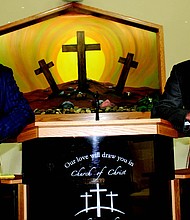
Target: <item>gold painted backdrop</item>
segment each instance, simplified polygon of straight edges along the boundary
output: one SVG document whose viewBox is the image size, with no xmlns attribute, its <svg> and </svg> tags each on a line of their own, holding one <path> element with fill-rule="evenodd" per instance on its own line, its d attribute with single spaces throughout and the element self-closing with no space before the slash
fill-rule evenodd
<svg viewBox="0 0 190 220">
<path fill-rule="evenodd" d="M 137 68 L 131 68 L 125 86 L 134 88 L 145 87 L 156 89 L 160 88 L 158 64 L 158 49 L 156 33 L 110 20 L 100 18 L 89 15 L 71 14 L 65 14 L 32 25 L 0 36 L 0 43 L 1 47 L 0 54 L 0 62 L 12 68 L 18 85 L 23 92 L 28 92 L 49 87 L 47 80 L 43 74 L 36 75 L 34 71 L 39 68 L 38 61 L 44 59 L 46 63 L 53 62 L 54 66 L 49 69 L 58 85 L 59 84 L 77 79 L 78 75 L 77 58 L 77 52 L 62 52 L 62 45 L 77 44 L 76 31 L 85 31 L 85 43 L 90 44 L 99 43 L 101 46 L 101 50 L 90 51 L 86 51 L 86 60 L 87 78 L 101 82 L 108 82 L 116 84 L 118 80 L 124 64 L 118 62 L 120 57 L 126 58 L 128 53 L 134 53 L 134 60 L 139 63 Z"/>
</svg>

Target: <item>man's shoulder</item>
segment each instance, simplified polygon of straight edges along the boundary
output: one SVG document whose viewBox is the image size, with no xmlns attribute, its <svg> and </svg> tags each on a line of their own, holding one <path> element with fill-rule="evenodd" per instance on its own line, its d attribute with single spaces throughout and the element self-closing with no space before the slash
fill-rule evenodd
<svg viewBox="0 0 190 220">
<path fill-rule="evenodd" d="M 0 76 L 5 75 L 4 73 L 11 73 L 12 71 L 12 69 L 11 68 L 6 66 L 2 64 L 0 64 Z"/>
<path fill-rule="evenodd" d="M 0 70 L 4 70 L 9 71 L 11 70 L 11 68 L 2 64 L 0 64 Z"/>
<path fill-rule="evenodd" d="M 190 60 L 187 60 L 180 62 L 176 64 L 173 66 L 173 71 L 171 72 L 176 72 L 174 73 L 180 76 L 188 75 L 189 77 L 190 71 Z"/>
<path fill-rule="evenodd" d="M 186 61 L 182 61 L 174 65 L 174 66 L 179 67 L 183 67 L 190 66 L 190 60 L 184 60 Z"/>
</svg>

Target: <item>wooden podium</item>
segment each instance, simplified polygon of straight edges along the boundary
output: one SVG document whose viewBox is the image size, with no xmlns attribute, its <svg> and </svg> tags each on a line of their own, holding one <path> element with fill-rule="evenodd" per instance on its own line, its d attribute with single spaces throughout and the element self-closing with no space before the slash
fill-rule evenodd
<svg viewBox="0 0 190 220">
<path fill-rule="evenodd" d="M 23 183 L 28 184 L 28 220 L 33 220 L 38 216 L 44 217 L 43 213 L 47 212 L 46 219 L 58 216 L 64 212 L 64 207 L 60 206 L 60 201 L 64 200 L 69 201 L 69 198 L 66 200 L 65 191 L 61 192 L 67 180 L 62 173 L 63 165 L 61 165 L 62 158 L 65 158 L 65 154 L 71 152 L 67 149 L 73 145 L 68 143 L 68 147 L 64 147 L 66 152 L 62 152 L 62 146 L 69 140 L 85 137 L 113 137 L 117 139 L 116 143 L 120 144 L 119 138 L 121 142 L 128 141 L 152 141 L 154 150 L 153 156 L 154 158 L 154 172 L 149 174 L 150 180 L 150 194 L 148 199 L 150 200 L 150 207 L 148 207 L 148 212 L 151 212 L 150 216 L 139 216 L 153 219 L 163 219 L 172 220 L 172 214 L 171 196 L 170 185 L 170 180 L 174 178 L 174 165 L 173 138 L 178 137 L 177 131 L 173 128 L 169 122 L 158 118 L 154 119 L 147 118 L 146 113 L 134 113 L 133 115 L 122 113 L 102 113 L 96 122 L 94 114 L 54 115 L 44 115 L 36 116 L 36 121 L 26 127 L 18 137 L 17 141 L 23 143 Z M 41 204 L 42 208 L 34 204 L 40 201 L 49 207 L 42 210 L 43 204 Z M 123 155 L 125 155 L 125 148 L 123 148 Z M 48 210 L 53 207 L 52 213 Z M 126 217 L 118 219 L 131 219 Z M 73 149 L 78 151 L 77 147 Z M 57 199 L 59 202 L 55 205 Z M 81 218 L 72 218 L 76 220 Z M 56 193 L 60 195 L 55 196 Z"/>
<path fill-rule="evenodd" d="M 95 114 L 77 114 L 55 115 L 37 115 L 34 123 L 27 126 L 19 136 L 18 135 L 17 141 L 20 142 L 36 138 L 53 137 L 72 137 L 91 136 L 95 135 L 97 136 L 134 135 L 158 135 L 172 137 L 178 137 L 177 131 L 172 127 L 170 123 L 164 120 L 160 119 L 151 119 L 145 117 L 150 117 L 150 113 L 144 112 L 146 113 L 138 112 L 135 113 L 131 112 L 126 113 L 100 113 L 100 119 L 97 121 L 95 121 Z"/>
</svg>

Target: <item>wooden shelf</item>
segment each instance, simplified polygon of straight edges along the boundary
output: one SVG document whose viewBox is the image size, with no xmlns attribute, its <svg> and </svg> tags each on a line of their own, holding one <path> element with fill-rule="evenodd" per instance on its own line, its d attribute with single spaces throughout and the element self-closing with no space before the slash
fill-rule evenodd
<svg viewBox="0 0 190 220">
<path fill-rule="evenodd" d="M 166 135 L 172 137 L 178 137 L 178 132 L 174 129 L 170 123 L 164 120 L 158 118 L 152 119 L 148 118 L 146 112 L 143 119 L 143 113 L 139 112 L 140 114 L 136 112 L 132 114 L 124 113 L 104 113 L 100 114 L 100 120 L 96 121 L 95 118 L 95 114 L 83 114 L 43 115 L 37 115 L 34 123 L 27 126 L 17 138 L 17 141 L 20 142 L 36 138 L 53 137 L 73 137 L 96 136 L 104 136 L 127 135 L 132 135 L 155 134 Z"/>
</svg>

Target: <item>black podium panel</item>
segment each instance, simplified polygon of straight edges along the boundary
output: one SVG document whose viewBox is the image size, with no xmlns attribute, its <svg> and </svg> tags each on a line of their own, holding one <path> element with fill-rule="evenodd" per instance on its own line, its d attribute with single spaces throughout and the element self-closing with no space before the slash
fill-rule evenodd
<svg viewBox="0 0 190 220">
<path fill-rule="evenodd" d="M 139 154 L 134 151 L 135 145 L 133 141 L 127 136 L 117 136 L 113 137 L 82 137 L 72 138 L 45 138 L 35 139 L 24 142 L 22 151 L 23 159 L 22 165 L 23 175 L 23 183 L 28 184 L 28 220 L 49 219 L 53 219 L 100 220 L 133 220 L 141 218 L 152 219 L 155 214 L 153 210 L 155 210 L 156 198 L 151 197 L 151 190 L 155 195 L 154 188 L 155 183 L 158 185 L 156 176 L 154 172 L 154 152 L 153 145 L 146 148 L 151 148 L 147 156 L 143 156 L 141 163 L 139 163 Z M 146 161 L 151 167 L 148 172 L 138 174 L 138 170 L 142 170 L 143 162 L 149 157 L 151 165 Z M 143 137 L 141 147 L 147 144 Z M 137 152 L 139 147 L 137 141 Z"/>
<path fill-rule="evenodd" d="M 63 215 L 68 217 L 68 219 L 114 219 L 118 217 L 122 219 L 129 215 L 128 204 L 128 200 L 131 189 L 130 180 L 131 167 L 134 165 L 129 153 L 127 140 L 123 138 L 118 138 L 91 137 L 87 138 L 53 138 L 33 140 L 23 144 L 23 182 L 29 184 L 30 192 L 30 200 L 31 207 L 29 210 L 33 220 L 41 213 L 45 219 Z M 43 205 L 45 208 L 42 214 Z"/>
</svg>

